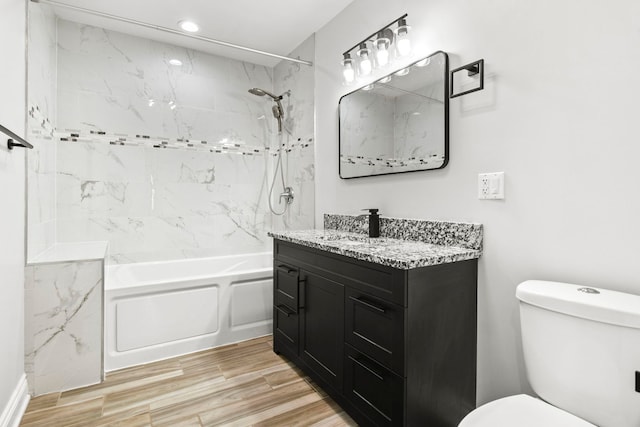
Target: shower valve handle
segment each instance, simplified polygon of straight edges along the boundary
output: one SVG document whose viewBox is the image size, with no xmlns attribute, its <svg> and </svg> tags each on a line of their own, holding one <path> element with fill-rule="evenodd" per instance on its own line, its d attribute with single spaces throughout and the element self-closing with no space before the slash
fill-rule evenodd
<svg viewBox="0 0 640 427">
<path fill-rule="evenodd" d="M 284 192 L 281 193 L 279 199 L 281 204 L 283 197 L 288 205 L 292 203 L 294 198 L 294 194 L 292 188 L 290 187 L 285 187 Z"/>
</svg>

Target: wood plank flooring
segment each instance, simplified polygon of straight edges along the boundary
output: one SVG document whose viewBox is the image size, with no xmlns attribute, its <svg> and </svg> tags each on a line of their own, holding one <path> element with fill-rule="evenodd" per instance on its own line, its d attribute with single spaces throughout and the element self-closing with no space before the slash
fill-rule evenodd
<svg viewBox="0 0 640 427">
<path fill-rule="evenodd" d="M 109 373 L 102 384 L 60 393 L 54 393 L 32 398 L 20 425 L 25 427 L 118 426 L 186 427 L 191 426 L 320 426 L 325 427 L 356 426 L 355 422 L 302 372 L 272 351 L 272 337 L 269 336 Z"/>
</svg>

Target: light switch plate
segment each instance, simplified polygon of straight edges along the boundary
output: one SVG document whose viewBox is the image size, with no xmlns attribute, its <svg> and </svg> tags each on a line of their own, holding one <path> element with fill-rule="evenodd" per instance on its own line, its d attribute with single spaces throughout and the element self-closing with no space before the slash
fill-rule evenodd
<svg viewBox="0 0 640 427">
<path fill-rule="evenodd" d="M 494 173 L 482 173 L 478 175 L 478 199 L 504 199 L 504 172 L 496 172 Z"/>
</svg>

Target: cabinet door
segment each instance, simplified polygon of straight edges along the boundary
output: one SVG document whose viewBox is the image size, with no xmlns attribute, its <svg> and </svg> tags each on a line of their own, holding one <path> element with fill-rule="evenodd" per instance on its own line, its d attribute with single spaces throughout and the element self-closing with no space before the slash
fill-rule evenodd
<svg viewBox="0 0 640 427">
<path fill-rule="evenodd" d="M 323 380 L 338 391 L 342 391 L 344 331 L 344 289 L 343 285 L 307 271 L 301 271 L 301 302 L 300 306 L 301 348 L 301 357 L 312 370 Z"/>
</svg>

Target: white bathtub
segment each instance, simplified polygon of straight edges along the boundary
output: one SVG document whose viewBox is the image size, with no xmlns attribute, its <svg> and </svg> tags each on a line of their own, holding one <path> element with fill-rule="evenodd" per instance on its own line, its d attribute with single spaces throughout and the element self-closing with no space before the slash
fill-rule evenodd
<svg viewBox="0 0 640 427">
<path fill-rule="evenodd" d="M 269 334 L 272 326 L 272 253 L 258 253 L 245 255 L 171 261 L 113 265 L 105 268 L 105 372 L 171 357 Z"/>
</svg>

